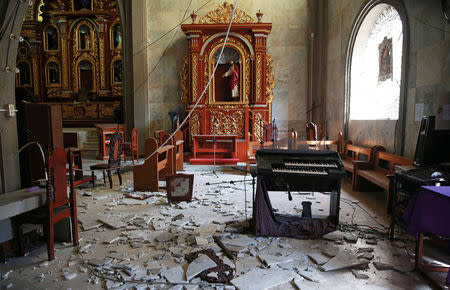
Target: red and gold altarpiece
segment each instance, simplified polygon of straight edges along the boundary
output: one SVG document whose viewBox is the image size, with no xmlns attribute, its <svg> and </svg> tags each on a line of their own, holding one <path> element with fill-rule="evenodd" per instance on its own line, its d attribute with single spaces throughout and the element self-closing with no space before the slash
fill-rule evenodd
<svg viewBox="0 0 450 290">
<path fill-rule="evenodd" d="M 237 135 L 242 144 L 238 148 L 238 155 L 243 155 L 242 151 L 246 151 L 244 140 L 248 137 L 248 131 L 257 139 L 264 138 L 264 130 L 259 126 L 264 122 L 270 123 L 271 118 L 272 90 L 274 86 L 274 77 L 272 59 L 267 50 L 267 38 L 271 30 L 271 23 L 263 23 L 255 20 L 249 15 L 243 11 L 236 9 L 231 28 L 222 56 L 219 58 L 233 9 L 233 4 L 223 3 L 217 9 L 208 13 L 196 22 L 196 15 L 191 15 L 193 23 L 180 26 L 188 39 L 188 51 L 184 58 L 182 70 L 180 74 L 180 83 L 182 90 L 181 100 L 185 106 L 186 111 L 190 111 L 195 105 L 205 88 L 217 62 L 219 62 L 216 73 L 213 77 L 209 86 L 190 118 L 189 123 L 190 136 L 199 135 Z M 238 83 L 233 93 L 231 76 L 226 76 L 232 65 L 235 74 L 234 81 Z"/>
</svg>

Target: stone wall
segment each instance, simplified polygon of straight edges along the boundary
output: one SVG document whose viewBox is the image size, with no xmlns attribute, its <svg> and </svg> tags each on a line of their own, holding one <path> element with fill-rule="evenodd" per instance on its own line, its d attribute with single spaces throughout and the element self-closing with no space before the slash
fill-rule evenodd
<svg viewBox="0 0 450 290">
<path fill-rule="evenodd" d="M 134 90 L 135 126 L 142 129 L 141 133 L 146 137 L 153 135 L 153 131 L 161 129 L 169 130 L 171 124 L 167 114 L 171 108 L 180 104 L 180 98 L 179 73 L 181 69 L 183 57 L 187 51 L 187 44 L 186 37 L 179 27 L 159 41 L 140 52 L 137 52 L 145 47 L 145 43 L 150 43 L 179 23 L 186 9 L 187 2 L 182 2 L 175 0 L 164 0 L 140 1 L 133 1 L 133 12 Z M 308 23 L 307 0 L 288 1 L 254 0 L 248 1 L 239 1 L 237 8 L 244 11 L 256 19 L 255 13 L 260 9 L 264 14 L 262 22 L 271 22 L 273 26 L 272 31 L 268 38 L 268 52 L 273 56 L 276 82 L 274 90 L 273 116 L 281 128 L 295 127 L 301 130 L 306 122 L 306 97 L 307 91 Z M 199 18 L 208 12 L 216 9 L 224 0 L 216 0 L 210 2 L 197 13 Z M 205 1 L 193 0 L 186 16 L 203 5 Z M 152 75 L 146 80 L 147 76 L 154 68 Z M 136 18 L 144 17 L 142 22 Z M 184 23 L 191 23 L 190 19 Z M 231 0 L 228 3 L 235 3 Z M 165 54 L 161 57 L 166 48 Z"/>
<path fill-rule="evenodd" d="M 413 157 L 420 120 L 415 120 L 415 104 L 424 102 L 424 109 L 423 114 L 428 115 L 433 114 L 437 116 L 437 129 L 450 129 L 450 121 L 442 118 L 443 105 L 450 104 L 450 33 L 442 30 L 450 31 L 450 26 L 443 17 L 440 1 L 412 0 L 405 0 L 404 2 L 408 16 L 410 36 L 409 55 L 407 63 L 406 123 L 404 149 L 404 156 Z M 345 68 L 346 52 L 351 30 L 357 16 L 365 1 L 355 0 L 344 0 L 340 1 L 329 1 L 328 57 L 327 78 L 327 118 L 329 132 L 336 132 L 343 129 L 344 123 L 345 89 Z M 402 148 L 395 148 L 394 140 L 396 121 L 352 121 L 349 125 L 349 137 L 354 143 L 368 145 L 377 144 L 385 146 L 388 151 L 401 151 Z"/>
</svg>

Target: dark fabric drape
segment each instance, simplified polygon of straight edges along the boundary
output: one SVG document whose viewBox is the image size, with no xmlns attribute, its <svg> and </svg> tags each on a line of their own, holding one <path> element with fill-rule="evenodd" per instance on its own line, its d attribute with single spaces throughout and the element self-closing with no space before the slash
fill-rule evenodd
<svg viewBox="0 0 450 290">
<path fill-rule="evenodd" d="M 261 236 L 277 236 L 292 237 L 300 239 L 312 239 L 319 238 L 325 234 L 335 230 L 335 225 L 326 219 L 304 218 L 297 216 L 292 216 L 275 214 L 272 208 L 270 200 L 263 178 L 258 176 L 257 181 L 257 186 L 256 195 L 254 203 L 254 216 L 255 234 Z"/>
</svg>

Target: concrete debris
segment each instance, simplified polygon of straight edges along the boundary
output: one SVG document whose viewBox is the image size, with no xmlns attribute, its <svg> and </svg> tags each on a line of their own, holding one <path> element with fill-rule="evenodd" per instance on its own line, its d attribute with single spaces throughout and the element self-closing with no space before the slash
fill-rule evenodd
<svg viewBox="0 0 450 290">
<path fill-rule="evenodd" d="M 338 255 L 337 255 L 326 263 L 320 267 L 324 271 L 330 271 L 348 268 L 358 267 L 359 266 L 366 265 L 370 262 L 366 259 L 358 259 L 350 250 L 346 249 L 345 249 L 341 251 L 340 251 Z"/>
<path fill-rule="evenodd" d="M 165 231 L 154 238 L 159 242 L 168 242 L 175 238 L 177 236 L 167 231 Z"/>
<path fill-rule="evenodd" d="M 99 215 L 97 218 L 100 222 L 114 229 L 118 229 L 121 228 L 126 227 L 126 223 L 121 220 L 120 218 L 103 216 Z"/>
<path fill-rule="evenodd" d="M 180 284 L 178 285 L 176 285 L 168 289 L 169 290 L 183 290 L 184 286 L 185 285 Z"/>
<path fill-rule="evenodd" d="M 340 248 L 332 244 L 328 244 L 325 248 L 322 249 L 322 253 L 326 255 L 326 256 L 333 257 L 337 255 L 339 253 L 340 249 Z"/>
<path fill-rule="evenodd" d="M 96 196 L 92 199 L 97 200 L 103 200 L 109 197 L 107 196 L 109 195 L 99 195 L 101 196 Z"/>
<path fill-rule="evenodd" d="M 197 237 L 195 237 L 195 241 L 198 246 L 203 247 L 207 246 L 208 244 L 208 240 L 206 238 L 199 236 Z"/>
<path fill-rule="evenodd" d="M 269 267 L 282 263 L 288 263 L 293 261 L 294 259 L 294 257 L 290 255 L 286 256 L 277 256 L 269 254 L 263 253 L 264 254 L 259 254 L 257 255 L 259 259 Z"/>
<path fill-rule="evenodd" d="M 262 289 L 269 289 L 288 282 L 295 278 L 299 278 L 297 274 L 291 271 L 284 270 L 278 269 L 252 269 L 252 270 L 230 281 L 237 288 L 241 290 Z"/>
<path fill-rule="evenodd" d="M 342 240 L 343 238 L 343 234 L 342 232 L 338 230 L 338 231 L 331 232 L 322 236 L 323 239 L 333 241 Z"/>
<path fill-rule="evenodd" d="M 80 253 L 84 253 L 90 248 L 93 246 L 91 243 L 89 243 L 85 245 L 81 247 L 80 247 L 79 251 Z"/>
<path fill-rule="evenodd" d="M 393 266 L 385 263 L 379 262 L 373 262 L 374 267 L 379 271 L 388 270 L 392 270 L 393 268 Z"/>
<path fill-rule="evenodd" d="M 360 247 L 362 248 L 358 248 L 358 252 L 362 253 L 363 252 L 373 252 L 374 250 L 374 248 L 372 247 Z"/>
<path fill-rule="evenodd" d="M 358 236 L 352 233 L 344 233 L 343 236 L 346 241 L 352 243 L 357 243 L 358 239 Z"/>
<path fill-rule="evenodd" d="M 68 274 L 63 274 L 64 279 L 67 280 L 71 280 L 77 277 L 77 273 L 66 273 Z"/>
<path fill-rule="evenodd" d="M 365 252 L 367 253 L 363 253 L 359 255 L 358 254 L 358 258 L 364 258 L 370 260 L 374 258 L 374 254 L 373 253 L 369 253 Z"/>
<path fill-rule="evenodd" d="M 13 287 L 13 283 L 10 283 L 6 285 L 5 288 L 5 289 L 9 289 Z"/>
<path fill-rule="evenodd" d="M 297 273 L 305 279 L 308 280 L 312 282 L 319 283 L 325 281 L 325 280 L 324 276 L 319 273 L 320 272 L 314 271 L 298 270 Z"/>
<path fill-rule="evenodd" d="M 368 239 L 367 241 L 366 239 L 366 244 L 371 245 L 377 245 L 378 243 L 378 241 L 374 239 Z"/>
<path fill-rule="evenodd" d="M 8 279 L 9 275 L 14 272 L 12 271 L 14 270 L 10 270 L 5 273 L 1 275 L 1 280 L 5 280 Z"/>
<path fill-rule="evenodd" d="M 181 283 L 185 282 L 183 278 L 184 274 L 184 271 L 182 267 L 180 266 L 175 266 L 175 267 L 165 270 L 160 274 L 171 283 Z"/>
<path fill-rule="evenodd" d="M 186 273 L 186 277 L 187 281 L 189 281 L 197 275 L 206 270 L 216 267 L 217 265 L 213 260 L 206 255 L 202 254 L 200 254 L 197 259 L 196 259 L 190 263 L 187 269 Z"/>
<path fill-rule="evenodd" d="M 357 272 L 358 271 L 352 270 L 352 272 L 355 277 L 355 278 L 360 279 L 369 279 L 369 276 L 365 274 Z"/>
<path fill-rule="evenodd" d="M 328 262 L 329 260 L 330 259 L 326 256 L 320 253 L 311 253 L 313 254 L 308 254 L 308 257 L 314 262 L 319 265 L 322 265 Z"/>
<path fill-rule="evenodd" d="M 319 243 L 315 243 L 311 245 L 310 248 L 312 249 L 316 249 L 321 247 L 321 244 Z"/>
<path fill-rule="evenodd" d="M 39 263 L 39 267 L 48 267 L 49 263 L 49 261 L 46 261 L 40 264 Z"/>
<path fill-rule="evenodd" d="M 159 231 L 164 229 L 166 228 L 166 224 L 165 221 L 159 220 L 155 220 L 157 221 L 153 221 L 152 224 L 155 231 Z"/>
</svg>

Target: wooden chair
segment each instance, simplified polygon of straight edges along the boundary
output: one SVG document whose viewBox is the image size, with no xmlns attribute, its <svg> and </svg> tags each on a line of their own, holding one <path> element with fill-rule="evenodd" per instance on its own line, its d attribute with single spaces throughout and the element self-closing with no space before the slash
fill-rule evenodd
<svg viewBox="0 0 450 290">
<path fill-rule="evenodd" d="M 158 149 L 158 141 L 154 138 L 151 137 L 146 140 L 145 145 L 145 153 L 146 159 L 142 165 L 138 165 L 133 167 L 133 171 L 134 191 L 159 191 L 159 177 L 160 173 L 168 164 L 172 163 L 172 155 L 168 153 L 173 147 L 173 145 L 166 145 Z M 152 157 L 148 158 L 155 151 L 157 152 L 152 155 Z"/>
<path fill-rule="evenodd" d="M 14 218 L 13 220 L 19 243 L 20 254 L 24 256 L 24 239 L 21 225 L 26 223 L 37 224 L 42 224 L 44 228 L 44 232 L 47 238 L 47 242 L 48 260 L 54 260 L 54 225 L 63 218 L 71 218 L 72 236 L 74 246 L 78 245 L 77 213 L 76 204 L 76 195 L 74 191 L 73 156 L 70 152 L 68 154 L 64 148 L 56 148 L 48 160 L 47 173 L 48 177 L 47 184 L 47 195 L 46 206 L 42 207 L 30 212 L 25 213 Z M 67 196 L 67 181 L 66 177 L 67 173 L 66 164 L 69 163 L 69 196 Z"/>
<path fill-rule="evenodd" d="M 131 153 L 131 158 L 133 166 L 134 164 L 134 153 L 136 153 L 136 160 L 137 162 L 139 157 L 138 148 L 138 132 L 136 128 L 133 128 L 131 136 L 131 142 L 124 142 L 122 145 L 122 149 L 127 152 Z M 126 162 L 126 155 L 124 155 L 124 159 Z"/>
<path fill-rule="evenodd" d="M 310 123 L 306 125 L 306 140 L 310 141 L 317 140 L 318 140 L 318 138 L 317 125 L 312 122 L 310 122 Z"/>
<path fill-rule="evenodd" d="M 122 147 L 122 137 L 120 133 L 116 131 L 110 140 L 109 152 L 109 156 L 108 163 L 102 163 L 93 165 L 90 167 L 92 175 L 92 182 L 95 187 L 95 177 L 94 170 L 102 170 L 103 174 L 104 183 L 106 183 L 105 170 L 107 172 L 111 190 L 113 186 L 112 179 L 112 175 L 111 171 L 116 169 L 118 176 L 120 185 L 122 185 L 122 180 L 120 170 L 120 166 Z"/>
</svg>

